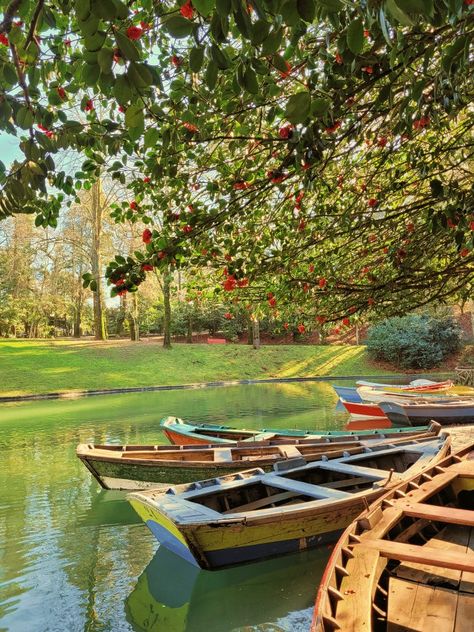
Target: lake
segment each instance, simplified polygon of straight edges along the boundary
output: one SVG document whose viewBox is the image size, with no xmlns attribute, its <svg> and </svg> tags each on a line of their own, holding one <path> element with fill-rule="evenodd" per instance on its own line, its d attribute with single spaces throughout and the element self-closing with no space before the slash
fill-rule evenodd
<svg viewBox="0 0 474 632">
<path fill-rule="evenodd" d="M 232 632 L 236 631 L 297 632 L 309 629 L 317 586 L 330 550 L 315 550 L 216 572 L 199 571 L 160 547 L 126 501 L 124 493 L 102 490 L 74 454 L 77 443 L 167 443 L 158 426 L 159 419 L 172 414 L 194 422 L 222 423 L 242 427 L 280 427 L 329 430 L 343 428 L 348 416 L 335 410 L 337 397 L 327 382 L 306 382 L 302 383 L 246 385 L 204 389 L 154 392 L 0 405 L 0 631 L 87 631 Z"/>
</svg>

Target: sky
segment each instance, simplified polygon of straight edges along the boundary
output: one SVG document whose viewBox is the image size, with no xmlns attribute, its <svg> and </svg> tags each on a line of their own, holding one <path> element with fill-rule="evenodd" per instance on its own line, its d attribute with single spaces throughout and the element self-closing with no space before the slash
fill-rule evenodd
<svg viewBox="0 0 474 632">
<path fill-rule="evenodd" d="M 4 132 L 0 132 L 0 160 L 4 163 L 8 170 L 9 166 L 14 159 L 23 157 L 22 153 L 18 147 L 19 142 L 19 138 Z"/>
</svg>

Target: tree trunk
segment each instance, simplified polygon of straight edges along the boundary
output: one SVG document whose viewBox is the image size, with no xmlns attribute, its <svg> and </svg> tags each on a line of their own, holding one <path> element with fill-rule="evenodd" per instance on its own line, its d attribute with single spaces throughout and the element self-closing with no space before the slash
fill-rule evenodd
<svg viewBox="0 0 474 632">
<path fill-rule="evenodd" d="M 128 312 L 128 317 L 130 332 L 130 339 L 133 341 L 139 341 L 140 337 L 138 317 L 138 297 L 136 292 L 131 295 L 131 306 Z"/>
<path fill-rule="evenodd" d="M 107 332 L 105 320 L 103 291 L 101 279 L 101 244 L 102 230 L 103 210 L 101 198 L 101 183 L 99 178 L 92 186 L 91 191 L 91 206 L 93 225 L 93 235 L 91 247 L 91 264 L 92 274 L 97 284 L 97 289 L 93 294 L 94 327 L 95 339 L 100 340 L 107 340 Z"/>
<path fill-rule="evenodd" d="M 190 344 L 193 342 L 192 335 L 193 331 L 192 324 L 192 319 L 191 314 L 188 315 L 187 324 L 187 329 L 186 342 Z"/>
<path fill-rule="evenodd" d="M 355 329 L 355 344 L 358 345 L 360 344 L 360 339 L 359 326 L 356 322 Z"/>
<path fill-rule="evenodd" d="M 252 321 L 253 347 L 253 348 L 258 350 L 260 347 L 260 338 L 259 321 L 256 319 Z"/>
<path fill-rule="evenodd" d="M 120 337 L 124 335 L 124 325 L 126 317 L 127 309 L 127 294 L 120 297 L 120 309 L 116 324 L 116 335 Z"/>
<path fill-rule="evenodd" d="M 166 269 L 163 274 L 163 281 L 162 288 L 163 292 L 164 308 L 163 335 L 163 347 L 167 349 L 171 349 L 171 308 L 170 293 L 172 274 Z"/>
<path fill-rule="evenodd" d="M 248 341 L 247 345 L 252 345 L 253 347 L 254 341 L 254 328 L 252 320 L 249 318 L 247 323 Z"/>
</svg>

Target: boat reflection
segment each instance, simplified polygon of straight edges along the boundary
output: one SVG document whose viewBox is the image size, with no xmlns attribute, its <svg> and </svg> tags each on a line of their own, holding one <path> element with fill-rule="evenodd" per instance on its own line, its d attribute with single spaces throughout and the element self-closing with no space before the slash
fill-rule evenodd
<svg viewBox="0 0 474 632">
<path fill-rule="evenodd" d="M 142 632 L 230 632 L 246 626 L 253 630 L 268 630 L 268 624 L 278 623 L 278 627 L 271 626 L 272 630 L 297 630 L 290 622 L 296 620 L 303 622 L 298 629 L 307 630 L 310 623 L 315 593 L 325 567 L 329 552 L 328 548 L 306 551 L 284 557 L 214 572 L 203 571 L 193 567 L 163 547 L 160 547 L 138 580 L 136 586 L 125 602 L 126 618 L 134 630 Z M 282 624 L 284 617 L 289 617 L 290 627 Z"/>
</svg>

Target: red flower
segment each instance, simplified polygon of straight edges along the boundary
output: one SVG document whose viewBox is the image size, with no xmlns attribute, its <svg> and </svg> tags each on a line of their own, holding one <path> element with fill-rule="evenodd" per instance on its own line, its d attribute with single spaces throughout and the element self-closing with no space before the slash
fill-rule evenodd
<svg viewBox="0 0 474 632">
<path fill-rule="evenodd" d="M 406 224 L 406 228 L 407 232 L 411 233 L 414 232 L 415 228 L 415 226 L 413 222 L 409 222 Z"/>
<path fill-rule="evenodd" d="M 187 209 L 189 213 L 192 213 L 194 210 L 193 205 L 189 204 L 188 206 L 187 204 Z"/>
<path fill-rule="evenodd" d="M 289 326 L 289 323 L 285 322 L 283 325 L 283 328 L 286 330 L 288 330 Z"/>
<path fill-rule="evenodd" d="M 304 195 L 304 191 L 299 191 L 299 192 L 295 194 L 295 202 L 296 204 L 300 204 L 303 199 Z"/>
<path fill-rule="evenodd" d="M 122 57 L 120 49 L 116 48 L 113 53 L 113 61 L 116 63 L 118 63 Z"/>
<path fill-rule="evenodd" d="M 341 121 L 335 121 L 332 126 L 326 128 L 325 130 L 326 132 L 331 134 L 341 127 Z"/>
<path fill-rule="evenodd" d="M 51 138 L 53 136 L 53 132 L 47 128 L 40 124 L 38 124 L 38 128 L 45 133 L 45 135 L 49 138 Z"/>
<path fill-rule="evenodd" d="M 90 99 L 86 101 L 86 103 L 84 107 L 84 111 L 88 112 L 94 110 L 94 108 L 93 101 Z"/>
<path fill-rule="evenodd" d="M 315 268 L 314 264 L 310 264 L 308 270 L 309 268 L 309 272 L 312 273 L 314 272 Z"/>
<path fill-rule="evenodd" d="M 151 182 L 151 178 L 149 177 L 144 177 L 143 180 L 144 183 L 149 183 Z"/>
<path fill-rule="evenodd" d="M 335 58 L 335 60 L 337 64 L 341 64 L 343 63 L 343 59 L 341 55 L 338 53 L 336 53 Z"/>
<path fill-rule="evenodd" d="M 9 46 L 9 42 L 8 38 L 4 33 L 0 33 L 0 43 L 6 46 Z"/>
<path fill-rule="evenodd" d="M 120 105 L 118 108 L 119 112 L 124 113 L 126 112 L 124 111 L 126 111 L 124 107 Z"/>
<path fill-rule="evenodd" d="M 346 317 L 346 318 L 343 319 L 342 322 L 344 326 L 350 326 L 350 319 Z"/>
<path fill-rule="evenodd" d="M 302 165 L 302 169 L 306 171 L 307 170 L 311 168 L 311 164 L 307 162 L 304 162 Z"/>
<path fill-rule="evenodd" d="M 378 205 L 378 200 L 375 198 L 370 198 L 368 201 L 368 206 L 372 208 Z"/>
<path fill-rule="evenodd" d="M 267 299 L 269 300 L 273 298 L 274 296 L 275 295 L 271 292 L 268 292 L 267 295 Z"/>
<path fill-rule="evenodd" d="M 448 218 L 447 221 L 447 226 L 452 229 L 456 228 L 457 226 L 457 224 L 453 222 L 451 218 Z"/>
<path fill-rule="evenodd" d="M 64 40 L 64 44 L 66 47 L 70 47 L 71 45 L 71 41 L 70 39 L 66 39 Z"/>
<path fill-rule="evenodd" d="M 151 230 L 149 229 L 145 229 L 142 234 L 142 239 L 145 244 L 147 244 L 151 243 L 153 235 Z"/>
<path fill-rule="evenodd" d="M 237 284 L 235 278 L 231 275 L 227 277 L 227 278 L 223 283 L 223 288 L 227 291 L 233 291 Z"/>
<path fill-rule="evenodd" d="M 430 120 L 429 116 L 424 116 L 419 119 L 416 119 L 413 123 L 413 128 L 417 130 L 422 129 L 430 125 Z"/>
<path fill-rule="evenodd" d="M 126 31 L 127 37 L 131 40 L 138 40 L 143 34 L 143 29 L 137 26 L 130 26 Z"/>
<path fill-rule="evenodd" d="M 225 260 L 229 262 L 232 261 L 232 256 L 229 254 L 225 254 L 224 257 Z"/>
<path fill-rule="evenodd" d="M 123 289 L 118 292 L 117 293 L 118 296 L 121 296 L 127 293 L 127 289 L 125 288 Z"/>
<path fill-rule="evenodd" d="M 230 312 L 226 312 L 224 315 L 224 316 L 227 320 L 231 320 L 233 317 L 231 313 Z"/>
<path fill-rule="evenodd" d="M 158 258 L 161 260 L 165 259 L 167 255 L 167 253 L 163 251 L 159 251 L 161 252 L 158 252 Z"/>
<path fill-rule="evenodd" d="M 144 32 L 145 31 L 146 31 L 153 27 L 152 26 L 151 24 L 143 21 L 142 22 L 141 20 L 140 25 Z"/>
<path fill-rule="evenodd" d="M 470 6 L 474 5 L 474 0 L 464 0 L 464 5 L 469 6 Z"/>
<path fill-rule="evenodd" d="M 371 306 L 375 304 L 375 300 L 371 297 L 370 297 L 367 302 L 368 302 L 368 305 Z"/>
<path fill-rule="evenodd" d="M 297 328 L 297 329 L 300 334 L 303 334 L 306 330 L 304 325 L 303 324 L 299 324 Z"/>
<path fill-rule="evenodd" d="M 185 4 L 181 6 L 180 11 L 181 15 L 186 18 L 190 20 L 193 18 L 194 14 L 194 9 L 191 0 L 187 0 Z"/>
<path fill-rule="evenodd" d="M 268 304 L 272 307 L 275 307 L 277 303 L 276 299 L 277 298 L 273 297 L 268 300 Z"/>
<path fill-rule="evenodd" d="M 332 330 L 332 334 L 336 335 L 340 333 L 340 328 L 338 327 L 334 327 Z"/>
<path fill-rule="evenodd" d="M 386 137 L 380 137 L 377 142 L 378 146 L 383 147 L 385 147 L 388 141 Z"/>
<path fill-rule="evenodd" d="M 362 67 L 362 71 L 367 73 L 368 74 L 373 74 L 373 70 L 374 71 L 372 66 L 365 66 L 367 67 Z"/>
<path fill-rule="evenodd" d="M 241 288 L 248 286 L 249 282 L 248 278 L 244 278 L 237 281 L 237 285 L 240 289 Z"/>
<path fill-rule="evenodd" d="M 199 131 L 197 127 L 196 126 L 192 124 L 187 122 L 183 122 L 183 126 L 189 131 L 192 133 L 195 133 Z"/>
<path fill-rule="evenodd" d="M 468 256 L 470 252 L 468 248 L 462 248 L 459 253 L 461 257 L 465 257 Z"/>
<path fill-rule="evenodd" d="M 319 280 L 318 284 L 321 289 L 322 289 L 326 286 L 327 282 L 327 280 L 323 277 L 322 276 Z"/>
<path fill-rule="evenodd" d="M 474 231 L 474 221 L 473 219 L 470 223 L 470 230 L 473 231 Z"/>
<path fill-rule="evenodd" d="M 141 269 L 141 270 L 146 272 L 147 271 L 152 271 L 154 269 L 153 265 L 149 264 L 142 264 Z"/>
<path fill-rule="evenodd" d="M 294 126 L 290 124 L 287 124 L 279 129 L 279 137 L 282 139 L 288 139 L 292 138 Z"/>
<path fill-rule="evenodd" d="M 188 233 L 192 232 L 193 228 L 188 224 L 182 228 L 182 230 L 184 233 Z"/>
<path fill-rule="evenodd" d="M 323 316 L 317 316 L 316 319 L 319 324 L 324 324 L 326 320 L 327 319 Z"/>
<path fill-rule="evenodd" d="M 112 282 L 113 284 L 117 286 L 125 283 L 125 279 L 124 278 L 120 278 Z"/>
<path fill-rule="evenodd" d="M 138 206 L 136 202 L 137 201 L 132 201 L 129 205 L 130 209 L 135 210 L 137 210 Z"/>
<path fill-rule="evenodd" d="M 298 228 L 298 229 L 301 233 L 302 230 L 303 232 L 306 227 L 306 221 L 302 219 L 299 223 Z"/>
<path fill-rule="evenodd" d="M 58 95 L 61 99 L 65 99 L 66 97 L 66 92 L 64 88 L 62 87 L 58 87 L 57 90 Z"/>
<path fill-rule="evenodd" d="M 364 32 L 364 36 L 368 38 L 369 36 L 370 38 L 370 34 L 369 30 L 365 29 Z"/>
<path fill-rule="evenodd" d="M 243 180 L 239 180 L 234 183 L 233 182 L 232 188 L 235 190 L 243 190 L 247 189 L 250 185 L 249 183 L 243 181 Z"/>
<path fill-rule="evenodd" d="M 280 171 L 276 170 L 271 170 L 267 172 L 267 176 L 273 184 L 278 184 L 282 182 L 286 179 L 287 176 Z"/>
<path fill-rule="evenodd" d="M 171 58 L 171 63 L 176 67 L 178 67 L 182 65 L 182 59 L 179 57 L 175 55 L 174 54 Z"/>
<path fill-rule="evenodd" d="M 311 286 L 307 283 L 306 282 L 303 286 L 303 290 L 306 294 L 309 291 L 310 287 Z"/>
</svg>

